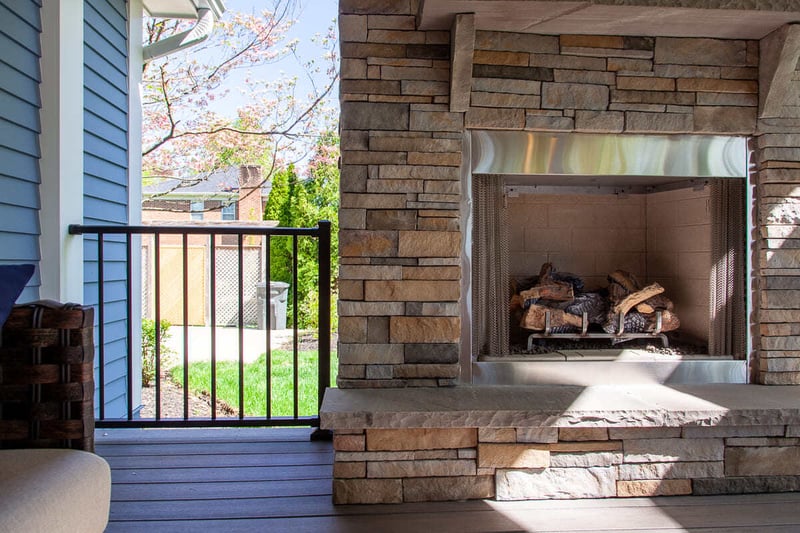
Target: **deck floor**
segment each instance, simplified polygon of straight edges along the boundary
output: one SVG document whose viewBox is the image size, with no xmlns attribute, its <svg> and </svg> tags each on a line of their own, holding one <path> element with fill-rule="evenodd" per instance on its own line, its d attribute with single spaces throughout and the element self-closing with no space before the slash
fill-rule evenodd
<svg viewBox="0 0 800 533">
<path fill-rule="evenodd" d="M 119 430 L 97 430 L 97 453 L 107 459 L 112 469 L 112 499 L 108 532 L 138 531 L 163 532 L 229 532 L 252 531 L 285 532 L 405 532 L 586 532 L 670 532 L 739 533 L 750 532 L 787 533 L 800 531 L 800 497 L 799 493 L 703 497 L 674 497 L 563 501 L 508 502 L 480 501 L 361 506 L 333 506 L 331 500 L 332 449 L 329 442 L 309 442 L 309 429 Z"/>
</svg>

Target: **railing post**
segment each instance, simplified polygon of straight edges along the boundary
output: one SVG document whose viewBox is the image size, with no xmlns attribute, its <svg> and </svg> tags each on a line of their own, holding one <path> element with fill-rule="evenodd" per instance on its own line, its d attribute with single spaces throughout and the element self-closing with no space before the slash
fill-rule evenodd
<svg viewBox="0 0 800 533">
<path fill-rule="evenodd" d="M 331 378 L 331 348 L 330 344 L 331 324 L 330 310 L 331 306 L 331 222 L 323 220 L 318 223 L 319 232 L 318 241 L 319 295 L 318 342 L 318 408 L 321 408 L 325 390 L 329 387 Z M 311 440 L 329 440 L 333 438 L 330 431 L 318 428 L 311 434 Z"/>
</svg>

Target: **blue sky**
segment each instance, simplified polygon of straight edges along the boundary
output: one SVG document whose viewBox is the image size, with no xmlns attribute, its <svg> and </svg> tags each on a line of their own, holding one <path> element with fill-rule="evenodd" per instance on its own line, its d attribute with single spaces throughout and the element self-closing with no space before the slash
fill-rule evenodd
<svg viewBox="0 0 800 533">
<path fill-rule="evenodd" d="M 297 10 L 294 17 L 297 21 L 289 33 L 289 37 L 299 39 L 298 54 L 302 60 L 307 61 L 319 56 L 322 52 L 321 48 L 310 41 L 315 34 L 325 35 L 338 14 L 338 0 L 297 0 Z M 294 58 L 288 58 L 280 63 L 264 68 L 269 76 L 269 69 L 274 71 L 276 67 L 288 75 L 298 77 L 298 84 L 303 94 L 309 91 L 310 86 L 305 77 L 306 75 L 302 68 Z M 249 13 L 258 12 L 270 8 L 272 2 L 268 0 L 224 0 L 227 10 Z M 334 91 L 331 95 L 331 104 L 338 105 L 337 95 L 339 91 Z M 234 102 L 230 99 L 226 102 L 231 105 L 231 110 L 235 109 Z M 317 87 L 324 86 L 324 80 L 317 83 Z"/>
</svg>

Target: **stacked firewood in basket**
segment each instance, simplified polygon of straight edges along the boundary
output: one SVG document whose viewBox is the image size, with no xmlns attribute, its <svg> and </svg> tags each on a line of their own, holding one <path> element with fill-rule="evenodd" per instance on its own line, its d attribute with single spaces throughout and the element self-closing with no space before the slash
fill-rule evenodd
<svg viewBox="0 0 800 533">
<path fill-rule="evenodd" d="M 572 333 L 585 330 L 590 326 L 599 326 L 607 334 L 664 332 L 678 329 L 680 325 L 678 317 L 674 314 L 672 301 L 663 294 L 664 288 L 656 282 L 642 287 L 634 275 L 619 269 L 608 275 L 609 287 L 595 291 L 584 291 L 584 281 L 579 277 L 571 274 L 556 272 L 551 263 L 545 263 L 534 282 L 516 287 L 510 306 L 512 322 L 527 330 L 542 331 L 546 330 L 549 315 L 549 333 Z"/>
</svg>

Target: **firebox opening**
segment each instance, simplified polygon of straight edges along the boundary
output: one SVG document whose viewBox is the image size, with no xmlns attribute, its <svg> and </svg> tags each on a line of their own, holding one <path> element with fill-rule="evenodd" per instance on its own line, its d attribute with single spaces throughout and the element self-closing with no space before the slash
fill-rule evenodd
<svg viewBox="0 0 800 533">
<path fill-rule="evenodd" d="M 746 178 L 747 149 L 745 139 L 702 136 L 671 136 L 557 135 L 503 132 L 471 132 L 472 167 L 467 178 L 469 227 L 464 254 L 470 257 L 470 286 L 469 339 L 473 382 L 549 383 L 624 382 L 643 379 L 667 382 L 746 382 L 748 344 L 746 326 L 748 197 Z"/>
</svg>

